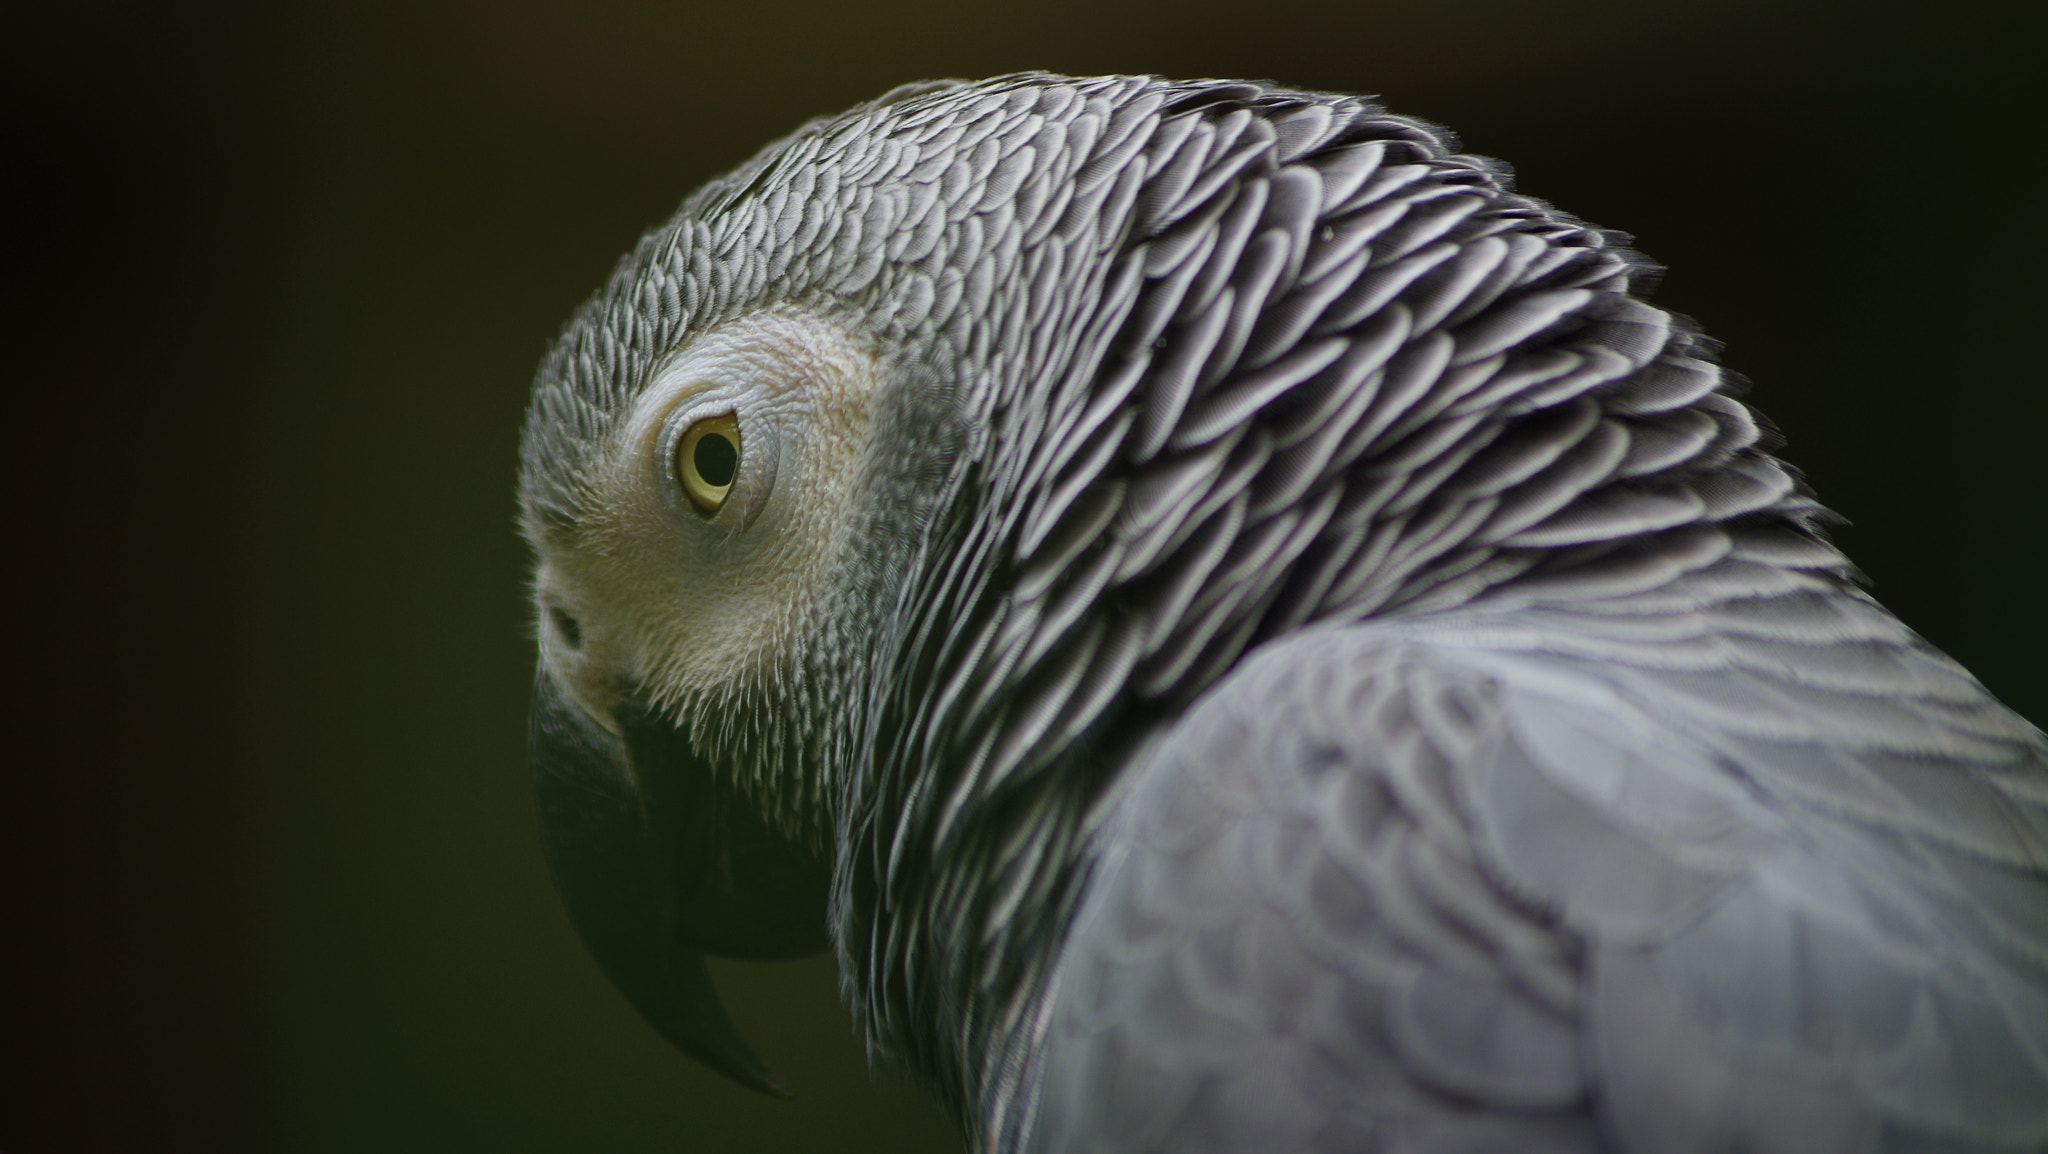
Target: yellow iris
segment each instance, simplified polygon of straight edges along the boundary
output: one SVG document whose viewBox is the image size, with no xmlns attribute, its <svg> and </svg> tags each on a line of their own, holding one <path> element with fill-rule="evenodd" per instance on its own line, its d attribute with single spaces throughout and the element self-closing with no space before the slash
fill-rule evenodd
<svg viewBox="0 0 2048 1154">
<path fill-rule="evenodd" d="M 737 475 L 740 450 L 740 435 L 737 420 L 733 414 L 721 414 L 696 421 L 684 433 L 677 447 L 674 469 L 678 481 L 693 503 L 706 514 L 715 514 L 726 500 Z"/>
</svg>

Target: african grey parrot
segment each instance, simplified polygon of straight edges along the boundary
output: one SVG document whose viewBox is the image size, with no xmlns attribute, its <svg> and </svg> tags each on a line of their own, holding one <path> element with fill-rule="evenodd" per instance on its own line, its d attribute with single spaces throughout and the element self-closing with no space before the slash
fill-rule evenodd
<svg viewBox="0 0 2048 1154">
<path fill-rule="evenodd" d="M 876 1060 L 909 1072 L 989 1151 L 2011 1151 L 2048 1149 L 2048 740 L 1871 599 L 1821 529 L 1829 516 L 1769 445 L 1695 328 L 1631 293 L 1646 266 L 1610 236 L 1509 189 L 1501 170 L 1363 99 L 1238 82 L 1032 76 L 911 86 L 802 130 L 686 200 L 573 319 L 540 368 L 524 435 L 521 491 L 541 640 L 531 737 L 547 849 L 580 931 L 623 991 L 676 1045 L 748 1085 L 775 1085 L 720 1009 L 701 958 L 837 953 L 845 996 Z"/>
</svg>

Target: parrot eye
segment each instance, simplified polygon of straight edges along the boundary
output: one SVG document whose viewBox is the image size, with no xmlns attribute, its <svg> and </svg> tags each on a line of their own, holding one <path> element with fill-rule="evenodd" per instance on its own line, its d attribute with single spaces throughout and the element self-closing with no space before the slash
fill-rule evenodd
<svg viewBox="0 0 2048 1154">
<path fill-rule="evenodd" d="M 740 450 L 740 435 L 736 417 L 729 413 L 704 418 L 690 425 L 678 442 L 673 468 L 676 479 L 692 502 L 705 514 L 715 514 L 725 503 L 737 475 Z"/>
</svg>

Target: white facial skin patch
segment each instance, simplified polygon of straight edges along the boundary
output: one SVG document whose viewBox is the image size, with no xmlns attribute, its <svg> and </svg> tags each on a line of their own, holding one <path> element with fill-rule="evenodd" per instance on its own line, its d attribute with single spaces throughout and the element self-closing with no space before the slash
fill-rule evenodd
<svg viewBox="0 0 2048 1154">
<path fill-rule="evenodd" d="M 766 675 L 790 654 L 821 594 L 827 567 L 842 545 L 879 372 L 875 356 L 832 323 L 795 310 L 781 309 L 728 321 L 684 346 L 655 372 L 590 475 L 592 519 L 539 540 L 535 591 L 545 660 L 578 703 L 608 728 L 627 685 L 636 685 L 654 701 L 668 706 L 694 695 L 717 694 Z M 707 435 L 735 441 L 736 461 L 691 456 Z M 705 480 L 689 475 L 696 461 L 707 461 L 721 485 L 716 500 L 705 499 Z"/>
</svg>

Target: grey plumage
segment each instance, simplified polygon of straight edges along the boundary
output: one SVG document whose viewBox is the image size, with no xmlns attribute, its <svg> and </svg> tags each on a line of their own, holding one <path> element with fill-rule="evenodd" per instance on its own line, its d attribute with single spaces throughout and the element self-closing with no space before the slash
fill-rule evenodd
<svg viewBox="0 0 2048 1154">
<path fill-rule="evenodd" d="M 847 515 L 778 649 L 712 687 L 667 684 L 657 653 L 616 676 L 681 733 L 719 794 L 830 864 L 830 928 L 849 1000 L 875 1054 L 925 1082 L 986 1148 L 1061 1150 L 2026 1150 L 2048 1143 L 2048 741 L 1871 600 L 1819 528 L 1827 517 L 1727 387 L 1704 336 L 1630 293 L 1645 266 L 1605 234 L 1509 190 L 1496 168 L 1364 100 L 1232 82 L 1033 76 L 909 88 L 805 130 L 698 193 L 630 255 L 542 365 L 527 428 L 520 490 L 550 612 L 549 565 L 590 546 L 629 415 L 674 358 L 748 318 L 830 326 L 878 368 Z"/>
</svg>

